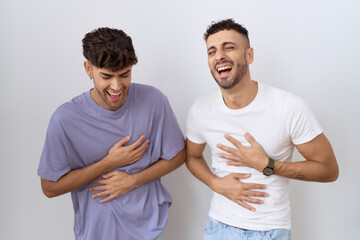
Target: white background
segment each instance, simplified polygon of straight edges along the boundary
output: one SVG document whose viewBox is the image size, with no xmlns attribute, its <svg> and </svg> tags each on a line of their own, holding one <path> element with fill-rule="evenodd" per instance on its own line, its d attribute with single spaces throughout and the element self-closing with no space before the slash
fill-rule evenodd
<svg viewBox="0 0 360 240">
<path fill-rule="evenodd" d="M 209 72 L 203 34 L 210 22 L 231 17 L 248 28 L 252 45 L 255 51 L 255 60 L 251 67 L 252 78 L 292 92 L 304 98 L 312 108 L 334 148 L 340 168 L 340 178 L 334 183 L 313 183 L 292 181 L 291 188 L 293 240 L 356 239 L 360 234 L 359 182 L 360 158 L 359 126 L 360 54 L 360 4 L 358 0 L 328 1 L 303 0 L 299 1 L 276 0 L 238 1 L 167 1 L 163 0 L 141 1 L 54 1 L 36 0 L 20 1 L 0 0 L 0 105 L 1 109 L 0 128 L 0 240 L 34 239 L 41 240 L 73 239 L 73 213 L 70 194 L 48 200 L 42 193 L 39 178 L 36 173 L 50 115 L 58 106 L 92 87 L 92 83 L 84 72 L 81 40 L 86 32 L 103 26 L 124 29 L 132 38 L 140 62 L 133 68 L 133 81 L 156 86 L 168 96 L 183 131 L 188 108 L 197 97 L 217 87 Z M 183 167 L 163 178 L 163 182 L 172 195 L 174 201 L 165 233 L 166 240 L 200 240 L 207 215 L 211 192 Z M 295 154 L 295 160 L 300 160 L 299 154 Z"/>
</svg>

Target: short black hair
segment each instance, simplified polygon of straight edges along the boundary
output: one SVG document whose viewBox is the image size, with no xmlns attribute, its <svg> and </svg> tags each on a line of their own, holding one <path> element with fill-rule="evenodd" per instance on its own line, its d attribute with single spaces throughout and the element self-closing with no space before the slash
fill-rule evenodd
<svg viewBox="0 0 360 240">
<path fill-rule="evenodd" d="M 248 30 L 244 27 L 241 25 L 237 23 L 231 18 L 229 19 L 227 19 L 221 20 L 217 22 L 212 22 L 210 26 L 209 25 L 204 35 L 205 42 L 207 40 L 209 36 L 223 30 L 234 30 L 238 32 L 242 35 L 245 36 L 250 46 L 250 43 L 248 35 Z"/>
<path fill-rule="evenodd" d="M 99 68 L 105 68 L 113 71 L 117 71 L 129 66 L 135 65 L 138 61 L 132 42 L 132 40 L 124 31 L 107 27 L 103 27 L 94 30 L 86 34 L 82 41 L 83 50 L 83 54 L 85 58 L 95 66 Z"/>
</svg>

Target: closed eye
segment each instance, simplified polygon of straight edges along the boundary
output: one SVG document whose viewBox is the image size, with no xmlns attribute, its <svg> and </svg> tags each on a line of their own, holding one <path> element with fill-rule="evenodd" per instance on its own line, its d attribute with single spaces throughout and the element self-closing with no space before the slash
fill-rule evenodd
<svg viewBox="0 0 360 240">
<path fill-rule="evenodd" d="M 111 75 L 110 75 L 102 73 L 101 76 L 102 78 L 106 80 L 111 78 L 113 76 Z"/>
<path fill-rule="evenodd" d="M 127 78 L 128 77 L 130 72 L 131 72 L 131 69 L 129 69 L 129 70 L 120 75 L 120 77 L 125 78 Z"/>
<path fill-rule="evenodd" d="M 224 49 L 227 50 L 231 50 L 235 49 L 235 43 L 231 42 L 225 42 L 222 44 Z"/>
<path fill-rule="evenodd" d="M 211 56 L 215 54 L 216 52 L 216 48 L 213 46 L 209 47 L 207 50 L 208 56 Z"/>
</svg>

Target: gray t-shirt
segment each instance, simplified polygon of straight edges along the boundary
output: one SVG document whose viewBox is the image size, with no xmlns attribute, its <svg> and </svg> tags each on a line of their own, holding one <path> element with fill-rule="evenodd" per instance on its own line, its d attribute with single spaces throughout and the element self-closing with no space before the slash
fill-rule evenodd
<svg viewBox="0 0 360 240">
<path fill-rule="evenodd" d="M 84 93 L 59 107 L 55 112 L 50 120 L 45 143 L 38 170 L 38 175 L 42 178 L 52 181 L 56 181 L 69 171 L 85 167 L 100 160 L 106 156 L 110 148 L 117 142 L 126 136 L 130 136 L 131 140 L 125 145 L 133 144 L 141 135 L 150 140 L 149 146 L 141 159 L 133 164 L 116 169 L 132 174 L 139 172 L 147 168 L 160 159 L 172 159 L 184 146 L 184 139 L 173 112 L 166 97 L 154 87 L 134 83 L 130 85 L 128 96 L 123 106 L 116 111 L 109 111 L 96 104 L 90 95 L 90 91 Z M 74 231 L 77 239 L 96 240 L 103 239 L 110 240 L 155 239 L 163 230 L 168 218 L 168 208 L 171 203 L 170 195 L 161 183 L 160 179 L 156 179 L 102 205 L 99 198 L 93 199 L 88 189 L 93 183 L 88 184 L 76 190 L 71 193 L 75 215 Z"/>
</svg>

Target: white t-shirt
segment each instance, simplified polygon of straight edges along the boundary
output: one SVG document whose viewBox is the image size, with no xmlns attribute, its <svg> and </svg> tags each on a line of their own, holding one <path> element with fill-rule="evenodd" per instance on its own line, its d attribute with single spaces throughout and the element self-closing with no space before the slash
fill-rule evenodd
<svg viewBox="0 0 360 240">
<path fill-rule="evenodd" d="M 228 225 L 246 229 L 256 230 L 291 229 L 291 216 L 288 185 L 289 179 L 275 175 L 265 177 L 262 172 L 248 167 L 226 165 L 227 160 L 219 157 L 217 153 L 224 152 L 215 146 L 219 143 L 235 148 L 224 136 L 226 132 L 246 146 L 250 146 L 244 137 L 244 132 L 249 132 L 263 148 L 267 156 L 277 161 L 288 162 L 292 160 L 294 145 L 305 143 L 310 141 L 324 131 L 314 117 L 312 112 L 305 102 L 295 95 L 262 83 L 258 81 L 258 91 L 254 100 L 246 107 L 235 110 L 228 108 L 223 101 L 220 89 L 198 98 L 189 110 L 186 135 L 191 142 L 200 144 L 207 143 L 211 150 L 212 160 L 212 167 L 217 176 L 222 177 L 232 173 L 252 173 L 250 178 L 241 180 L 242 182 L 259 183 L 264 184 L 268 187 L 264 191 L 270 194 L 264 199 L 264 204 L 249 204 L 256 208 L 255 212 L 246 209 L 222 195 L 214 193 L 211 203 L 209 216 Z"/>
</svg>

